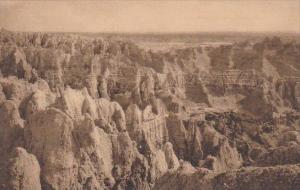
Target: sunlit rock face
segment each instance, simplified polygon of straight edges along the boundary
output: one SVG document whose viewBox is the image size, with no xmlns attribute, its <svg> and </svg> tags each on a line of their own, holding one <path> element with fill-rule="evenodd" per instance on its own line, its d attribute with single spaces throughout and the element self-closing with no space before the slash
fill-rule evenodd
<svg viewBox="0 0 300 190">
<path fill-rule="evenodd" d="M 40 167 L 38 162 L 35 156 L 26 152 L 26 150 L 20 147 L 18 147 L 13 150 L 4 164 L 6 168 L 2 168 L 3 172 L 1 176 L 1 189 L 19 189 L 17 190 L 26 189 L 41 190 L 40 175 Z"/>
<path fill-rule="evenodd" d="M 104 189 L 108 190 L 155 189 L 280 189 L 296 189 L 299 185 L 299 123 L 300 71 L 296 61 L 300 51 L 297 45 L 293 45 L 288 43 L 273 47 L 279 41 L 275 39 L 273 44 L 267 40 L 257 43 L 236 43 L 231 45 L 186 47 L 164 51 L 150 51 L 142 49 L 134 43 L 121 39 L 93 37 L 63 34 L 21 33 L 0 31 L 0 189 L 38 189 L 54 190 L 63 189 Z"/>
<path fill-rule="evenodd" d="M 204 167 L 216 171 L 223 171 L 229 169 L 238 168 L 242 165 L 242 160 L 241 156 L 237 150 L 235 146 L 231 145 L 226 137 L 215 129 L 208 126 L 207 124 L 200 120 L 182 120 L 179 116 L 173 115 L 168 118 L 168 127 L 170 142 L 175 145 L 174 150 L 178 157 L 179 158 L 190 161 L 192 165 L 200 167 Z"/>
<path fill-rule="evenodd" d="M 0 123 L 1 129 L 0 127 L 1 133 L 1 144 L 0 148 L 3 153 L 2 155 L 1 153 L 1 157 L 6 157 L 13 147 L 18 145 L 22 140 L 22 133 L 24 126 L 24 122 L 21 118 L 18 110 L 16 105 L 13 101 L 9 100 L 6 100 L 1 104 L 0 109 L 0 114 L 1 116 Z"/>
</svg>

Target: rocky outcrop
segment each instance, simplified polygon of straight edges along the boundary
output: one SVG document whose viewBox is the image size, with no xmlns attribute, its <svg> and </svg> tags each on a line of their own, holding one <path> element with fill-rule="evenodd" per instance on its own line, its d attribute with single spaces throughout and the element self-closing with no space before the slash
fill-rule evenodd
<svg viewBox="0 0 300 190">
<path fill-rule="evenodd" d="M 24 125 L 24 121 L 21 118 L 18 109 L 16 105 L 13 101 L 9 100 L 5 100 L 0 106 L 0 140 L 0 150 L 4 153 L 0 155 L 0 157 L 4 156 L 4 157 L 16 146 L 21 143 L 22 143 L 22 134 Z"/>
<path fill-rule="evenodd" d="M 0 189 L 5 189 L 26 190 L 41 190 L 40 175 L 40 167 L 38 162 L 35 156 L 31 154 L 27 153 L 28 152 L 24 149 L 19 147 L 16 147 L 12 152 L 5 165 L 4 173 L 6 174 L 5 176 L 1 176 L 1 182 Z"/>
<path fill-rule="evenodd" d="M 5 94 L 4 94 L 2 86 L 0 84 L 0 103 L 1 103 L 5 100 L 6 100 Z"/>
<path fill-rule="evenodd" d="M 295 164 L 299 163 L 299 159 L 300 149 L 299 145 L 292 145 L 294 146 L 284 147 L 280 147 L 269 150 L 259 155 L 258 159 L 256 161 L 256 165 L 261 166 L 269 166 L 280 165 L 291 164 Z"/>
<path fill-rule="evenodd" d="M 75 180 L 72 176 L 77 173 L 74 167 L 75 163 L 74 155 L 72 151 L 71 151 L 73 143 L 72 142 L 72 131 L 74 127 L 72 120 L 65 114 L 57 109 L 51 108 L 51 109 L 40 112 L 36 114 L 28 120 L 25 129 L 24 133 L 26 146 L 29 152 L 33 153 L 37 158 L 41 164 L 42 178 L 43 188 L 53 189 L 57 189 L 62 187 L 66 188 L 75 184 Z M 59 173 L 63 173 L 65 175 L 56 175 Z"/>
<path fill-rule="evenodd" d="M 0 159 L 0 189 L 11 189 L 15 187 L 18 189 L 22 189 L 22 187 L 18 187 L 18 184 L 22 184 L 29 189 L 32 187 L 36 188 L 30 184 L 28 184 L 32 182 L 27 182 L 30 177 L 30 170 L 26 169 L 24 179 L 25 181 L 22 180 L 23 171 L 22 167 L 28 167 L 22 165 L 26 165 L 27 163 L 16 163 L 16 165 L 11 166 L 11 170 L 21 170 L 16 172 L 16 175 L 21 175 L 19 179 L 13 177 L 15 173 L 7 171 L 8 165 L 9 160 L 14 157 L 19 157 L 13 153 L 15 147 L 23 145 L 23 132 L 24 122 L 21 118 L 19 113 L 18 108 L 15 103 L 11 100 L 5 100 L 0 103 L 0 152 L 1 150 Z M 28 160 L 23 161 L 28 162 Z M 39 174 L 36 175 L 39 176 Z"/>
<path fill-rule="evenodd" d="M 299 184 L 299 120 L 299 67 L 296 62 L 299 51 L 296 46 L 289 44 L 276 46 L 263 44 L 241 43 L 212 47 L 190 47 L 163 52 L 146 51 L 133 43 L 112 38 L 102 38 L 70 34 L 16 33 L 0 30 L 0 189 L 43 189 L 47 190 L 64 189 L 104 189 L 108 190 L 123 189 L 251 189 L 295 189 Z M 289 68 L 288 76 L 283 77 L 283 70 Z"/>
<path fill-rule="evenodd" d="M 41 178 L 43 188 L 58 189 L 62 187 L 82 188 L 84 189 L 93 187 L 97 189 L 119 187 L 125 188 L 129 184 L 125 183 L 128 180 L 137 185 L 150 187 L 145 176 L 143 182 L 140 178 L 136 179 L 132 176 L 129 180 L 128 176 L 135 175 L 132 167 L 143 167 L 151 173 L 150 182 L 153 183 L 155 179 L 170 169 L 175 169 L 179 166 L 177 158 L 173 152 L 172 145 L 167 144 L 160 148 L 156 142 L 155 137 L 148 134 L 161 135 L 163 131 L 152 134 L 156 130 L 166 130 L 162 124 L 154 125 L 149 125 L 151 128 L 143 128 L 144 124 L 141 123 L 142 128 L 140 132 L 143 138 L 136 143 L 147 141 L 147 147 L 154 147 L 149 149 L 148 160 L 138 152 L 139 146 L 133 142 L 126 131 L 126 120 L 122 109 L 117 103 L 111 102 L 105 99 L 100 99 L 92 100 L 88 95 L 84 98 L 79 91 L 74 91 L 72 99 L 72 95 L 67 93 L 63 96 L 69 96 L 65 112 L 55 108 L 51 108 L 35 113 L 27 120 L 24 135 L 26 147 L 32 154 L 36 155 L 41 165 Z M 105 125 L 111 125 L 116 129 L 111 131 L 106 131 Z M 146 110 L 143 116 L 144 122 L 148 122 L 146 114 Z M 133 166 L 138 163 L 142 166 Z M 130 133 L 134 138 L 136 134 Z M 62 173 L 63 171 L 64 175 L 57 175 Z"/>
<path fill-rule="evenodd" d="M 299 165 L 287 165 L 289 166 L 267 167 L 249 168 L 245 168 L 235 171 L 228 172 L 220 175 L 216 176 L 213 181 L 213 189 L 220 190 L 225 188 L 230 190 L 239 189 L 243 189 L 248 190 L 252 189 L 261 190 L 278 190 L 285 189 L 292 190 L 297 189 L 300 183 L 299 178 Z"/>
<path fill-rule="evenodd" d="M 199 166 L 207 168 L 216 171 L 221 171 L 240 167 L 242 163 L 242 159 L 239 153 L 236 148 L 229 144 L 228 139 L 221 134 L 212 127 L 207 125 L 202 124 L 205 121 L 197 120 L 189 120 L 185 121 L 181 119 L 178 115 L 170 115 L 167 120 L 170 141 L 174 146 L 174 150 L 178 157 L 178 158 L 186 160 L 191 162 L 195 166 Z"/>
<path fill-rule="evenodd" d="M 204 103 L 208 105 L 210 104 L 208 99 L 208 95 L 207 91 L 203 85 L 201 80 L 199 76 L 191 75 L 187 75 L 185 80 L 186 80 L 185 92 L 188 99 L 192 100 L 193 102 L 200 103 Z"/>
<path fill-rule="evenodd" d="M 20 113 L 23 118 L 28 118 L 35 113 L 45 110 L 48 106 L 54 105 L 56 98 L 56 94 L 51 92 L 51 91 L 46 81 L 42 80 L 40 80 L 35 83 L 36 89 L 35 87 L 32 93 L 32 94 L 25 98 L 24 98 L 19 107 L 19 109 Z"/>
<path fill-rule="evenodd" d="M 1 70 L 4 74 L 4 76 L 8 76 L 13 75 L 11 76 L 16 76 L 19 78 L 23 78 L 27 80 L 33 80 L 32 75 L 33 70 L 32 70 L 31 66 L 27 63 L 25 54 L 18 48 L 14 48 L 9 54 L 8 56 L 1 58 L 3 59 L 3 63 L 1 65 Z"/>
<path fill-rule="evenodd" d="M 27 149 L 37 157 L 42 166 L 41 168 L 42 174 L 41 176 L 43 188 L 50 189 L 71 188 L 80 188 L 84 189 L 93 188 L 100 189 L 105 187 L 104 181 L 106 181 L 107 185 L 113 185 L 114 183 L 111 172 L 113 167 L 113 151 L 111 137 L 100 129 L 95 127 L 92 119 L 88 116 L 81 121 L 75 122 L 69 116 L 57 109 L 51 108 L 51 109 L 40 112 L 31 117 L 26 125 L 25 132 L 25 140 Z M 127 149 L 121 149 L 125 151 Z M 123 156 L 122 158 L 128 158 Z"/>
<path fill-rule="evenodd" d="M 173 150 L 173 145 L 169 142 L 167 142 L 164 146 L 164 148 L 165 156 L 168 167 L 168 169 L 177 169 L 179 167 L 179 163 L 178 159 L 175 154 Z"/>
<path fill-rule="evenodd" d="M 192 166 L 187 162 L 183 162 L 177 171 L 172 171 L 167 173 L 158 180 L 155 185 L 153 189 L 164 190 L 172 190 L 170 189 L 178 190 L 182 189 L 193 190 L 213 190 L 211 180 L 212 176 L 211 178 L 210 172 L 206 169 L 200 168 L 202 169 L 197 169 Z"/>
<path fill-rule="evenodd" d="M 275 189 L 278 190 L 285 189 L 292 190 L 297 189 L 299 185 L 299 165 L 286 165 L 288 166 L 268 167 L 254 167 L 244 168 L 237 170 L 230 171 L 216 175 L 211 173 L 207 173 L 205 170 L 199 169 L 194 169 L 190 167 L 185 167 L 185 169 L 173 173 L 169 173 L 162 177 L 157 183 L 154 188 L 160 190 L 169 190 L 173 189 L 178 190 L 182 189 L 193 190 L 220 190 L 226 189 L 233 190 L 238 189 L 249 190 L 247 189 L 266 190 L 264 189 L 271 190 Z"/>
<path fill-rule="evenodd" d="M 202 139 L 202 134 L 201 136 L 200 130 L 197 125 L 186 123 L 185 126 L 183 122 L 178 115 L 170 115 L 167 119 L 167 127 L 169 135 L 170 141 L 173 145 L 174 146 L 174 150 L 178 158 L 191 161 L 194 165 L 197 165 L 199 161 L 203 158 Z"/>
</svg>

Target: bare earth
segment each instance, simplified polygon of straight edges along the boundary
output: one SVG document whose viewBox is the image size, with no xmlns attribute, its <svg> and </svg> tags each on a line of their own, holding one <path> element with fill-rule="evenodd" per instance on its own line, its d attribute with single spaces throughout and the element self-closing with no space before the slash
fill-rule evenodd
<svg viewBox="0 0 300 190">
<path fill-rule="evenodd" d="M 275 37 L 264 38 L 260 37 L 248 42 L 246 35 L 238 39 L 213 42 L 208 40 L 179 42 L 175 40 L 167 41 L 153 41 L 130 38 L 114 38 L 98 35 L 39 33 L 19 33 L 7 31 L 2 29 L 0 35 L 0 190 L 148 190 L 282 190 L 296 190 L 300 188 L 300 44 L 296 41 L 282 39 Z"/>
</svg>

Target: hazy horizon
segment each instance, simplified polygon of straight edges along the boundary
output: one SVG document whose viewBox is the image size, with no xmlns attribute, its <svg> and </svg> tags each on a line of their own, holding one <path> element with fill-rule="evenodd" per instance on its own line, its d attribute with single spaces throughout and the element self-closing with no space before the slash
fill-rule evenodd
<svg viewBox="0 0 300 190">
<path fill-rule="evenodd" d="M 300 0 L 285 0 L 287 1 L 274 0 L 256 1 L 258 0 L 238 1 L 223 1 L 215 0 L 213 1 L 110 1 L 22 1 L 0 1 L 0 26 L 8 30 L 28 32 L 47 32 L 94 33 L 140 34 L 171 34 L 194 33 L 293 33 L 300 34 Z"/>
<path fill-rule="evenodd" d="M 30 33 L 68 33 L 73 34 L 71 33 L 86 34 L 106 34 L 127 35 L 186 35 L 202 34 L 217 35 L 226 34 L 230 35 L 237 34 L 243 34 L 258 35 L 271 34 L 296 35 L 300 35 L 300 32 L 292 31 L 256 31 L 252 32 L 244 31 L 201 31 L 181 32 L 174 32 L 170 31 L 160 32 L 133 32 L 128 32 L 130 31 L 125 32 L 119 31 L 121 32 L 115 31 L 111 31 L 113 32 L 107 31 L 103 31 L 105 32 L 99 31 L 100 32 L 94 31 L 46 31 L 26 30 L 11 30 L 7 28 L 3 27 L 0 27 L 0 29 L 2 29 L 13 32 Z"/>
</svg>

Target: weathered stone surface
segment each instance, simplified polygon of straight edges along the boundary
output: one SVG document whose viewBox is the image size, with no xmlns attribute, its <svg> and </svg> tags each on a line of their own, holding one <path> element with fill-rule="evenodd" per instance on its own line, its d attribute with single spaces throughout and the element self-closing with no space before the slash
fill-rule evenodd
<svg viewBox="0 0 300 190">
<path fill-rule="evenodd" d="M 72 120 L 66 114 L 56 109 L 52 108 L 50 109 L 36 114 L 28 120 L 25 129 L 24 133 L 26 145 L 27 150 L 36 156 L 41 164 L 42 175 L 41 176 L 44 187 L 48 186 L 55 189 L 64 188 L 71 186 L 75 183 L 75 179 L 73 177 L 77 172 L 75 167 L 74 169 L 75 162 L 75 158 L 74 153 L 72 149 L 73 144 L 72 131 L 74 127 Z M 56 175 L 59 173 L 63 174 L 65 175 Z"/>
<path fill-rule="evenodd" d="M 2 86 L 0 84 L 0 103 L 1 103 L 5 100 L 6 100 L 5 94 L 4 94 Z"/>
<path fill-rule="evenodd" d="M 160 179 L 157 183 L 154 188 L 160 190 L 178 190 L 182 189 L 193 190 L 220 190 L 227 189 L 232 190 L 241 189 L 246 190 L 250 189 L 261 190 L 274 190 L 272 189 L 279 190 L 284 189 L 293 190 L 298 188 L 300 182 L 299 179 L 299 165 L 285 165 L 287 166 L 269 167 L 256 167 L 242 168 L 238 170 L 229 171 L 221 174 L 216 174 L 208 173 L 201 169 L 196 170 L 192 168 L 186 168 L 185 171 L 179 171 L 172 173 L 168 173 Z"/>
<path fill-rule="evenodd" d="M 286 166 L 270 167 L 244 168 L 236 171 L 232 171 L 216 176 L 213 181 L 213 185 L 215 190 L 220 190 L 225 188 L 231 190 L 238 189 L 253 190 L 251 189 L 260 190 L 280 190 L 282 189 L 293 190 L 298 188 L 300 183 L 299 179 L 299 165 L 288 165 Z"/>
<path fill-rule="evenodd" d="M 231 45 L 198 47 L 187 47 L 163 51 L 147 51 L 131 42 L 112 38 L 102 38 L 71 34 L 17 33 L 0 30 L 0 189 L 80 189 L 84 190 L 93 189 L 126 189 L 213 189 L 292 189 L 298 185 L 299 171 L 298 163 L 300 138 L 299 132 L 299 90 L 300 72 L 298 62 L 299 49 L 297 45 L 288 44 L 275 46 L 266 41 L 258 44 L 246 43 L 236 43 Z"/>
<path fill-rule="evenodd" d="M 0 157 L 5 156 L 6 156 L 6 154 L 10 152 L 13 147 L 22 142 L 22 134 L 24 125 L 24 121 L 21 118 L 18 109 L 16 105 L 13 101 L 9 100 L 5 100 L 0 106 L 0 150 L 4 153 L 0 155 Z"/>
<path fill-rule="evenodd" d="M 300 146 L 298 145 L 291 145 L 293 146 L 284 147 L 280 147 L 272 149 L 263 153 L 259 155 L 257 160 L 256 161 L 256 165 L 259 166 L 270 166 L 279 165 L 292 164 L 296 164 L 300 162 L 299 160 L 300 158 Z"/>
<path fill-rule="evenodd" d="M 35 156 L 31 154 L 27 153 L 25 149 L 18 147 L 13 150 L 13 151 L 10 156 L 11 157 L 7 160 L 6 167 L 6 174 L 4 177 L 5 182 L 4 180 L 5 185 L 0 187 L 0 189 L 4 189 L 25 190 L 41 190 L 40 175 L 40 167 L 38 162 Z"/>
</svg>

